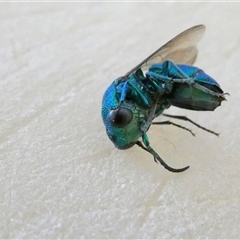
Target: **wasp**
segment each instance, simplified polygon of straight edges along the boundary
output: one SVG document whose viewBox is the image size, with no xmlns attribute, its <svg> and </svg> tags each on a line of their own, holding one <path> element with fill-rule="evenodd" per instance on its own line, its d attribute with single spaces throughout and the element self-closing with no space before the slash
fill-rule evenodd
<svg viewBox="0 0 240 240">
<path fill-rule="evenodd" d="M 102 116 L 108 137 L 118 149 L 127 149 L 137 145 L 151 154 L 154 158 L 155 162 L 162 164 L 168 170 L 172 172 L 182 172 L 189 168 L 189 166 L 177 169 L 169 166 L 163 160 L 151 146 L 147 134 L 148 130 L 152 124 L 171 124 L 189 131 L 193 134 L 191 130 L 168 121 L 162 122 L 153 122 L 153 120 L 161 114 L 170 117 L 188 121 L 200 128 L 213 134 L 218 135 L 218 134 L 208 129 L 203 127 L 184 116 L 174 116 L 162 113 L 171 106 L 198 111 L 212 111 L 219 106 L 225 100 L 225 94 L 218 83 L 201 69 L 192 65 L 196 60 L 198 52 L 197 45 L 205 31 L 205 25 L 196 25 L 184 31 L 158 49 L 124 75 L 113 81 L 104 94 L 102 102 Z M 149 69 L 145 73 L 144 69 Z M 138 140 L 142 137 L 142 141 Z"/>
</svg>

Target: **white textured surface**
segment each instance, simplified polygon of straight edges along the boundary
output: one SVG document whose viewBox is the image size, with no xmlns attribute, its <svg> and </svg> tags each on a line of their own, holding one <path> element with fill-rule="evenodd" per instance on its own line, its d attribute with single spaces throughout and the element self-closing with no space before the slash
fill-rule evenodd
<svg viewBox="0 0 240 240">
<path fill-rule="evenodd" d="M 58 3 L 0 3 L 0 63 L 0 199 L 0 238 L 238 238 L 240 234 L 240 160 L 239 156 L 240 112 L 239 104 L 240 74 L 239 62 L 240 50 L 240 3 Z M 116 78 L 125 73 L 150 53 L 180 32 L 196 24 L 205 24 L 207 29 L 204 37 L 199 45 L 200 53 L 196 65 L 204 70 L 218 81 L 225 92 L 229 92 L 232 96 L 213 112 L 193 112 L 175 108 L 171 108 L 168 113 L 185 115 L 207 127 L 221 133 L 219 139 L 186 123 L 177 122 L 192 129 L 197 135 L 195 139 L 186 131 L 170 126 L 154 127 L 148 132 L 152 146 L 168 164 L 174 167 L 180 167 L 190 164 L 190 169 L 180 174 L 169 173 L 160 165 L 155 164 L 151 156 L 137 147 L 124 151 L 117 150 L 107 138 L 100 114 L 102 95 L 109 84 Z"/>
</svg>

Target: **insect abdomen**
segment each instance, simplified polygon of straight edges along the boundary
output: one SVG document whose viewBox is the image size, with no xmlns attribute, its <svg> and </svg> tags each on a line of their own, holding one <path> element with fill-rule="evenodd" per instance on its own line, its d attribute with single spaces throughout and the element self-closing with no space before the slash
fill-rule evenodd
<svg viewBox="0 0 240 240">
<path fill-rule="evenodd" d="M 192 79 L 194 80 L 194 84 L 190 85 L 186 83 L 174 83 L 172 91 L 168 98 L 169 98 L 171 104 L 177 107 L 193 110 L 206 111 L 212 111 L 216 108 L 221 105 L 221 103 L 225 98 L 222 90 L 217 82 L 202 70 L 198 68 L 192 66 L 182 65 L 177 66 Z M 201 90 L 202 89 L 197 88 L 198 84 L 208 90 L 209 92 Z"/>
</svg>

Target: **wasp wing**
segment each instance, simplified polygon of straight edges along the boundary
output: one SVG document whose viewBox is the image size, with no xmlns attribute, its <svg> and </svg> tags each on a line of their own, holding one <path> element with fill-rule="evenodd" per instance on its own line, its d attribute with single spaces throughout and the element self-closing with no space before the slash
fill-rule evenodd
<svg viewBox="0 0 240 240">
<path fill-rule="evenodd" d="M 190 28 L 184 31 L 162 46 L 154 52 L 141 62 L 135 67 L 126 74 L 125 77 L 129 76 L 132 73 L 139 68 L 145 69 L 152 65 L 156 63 L 160 63 L 168 59 L 172 60 L 176 63 L 186 64 L 190 64 L 190 65 L 194 63 L 197 57 L 198 52 L 197 45 L 201 39 L 205 31 L 205 25 L 198 25 Z"/>
</svg>

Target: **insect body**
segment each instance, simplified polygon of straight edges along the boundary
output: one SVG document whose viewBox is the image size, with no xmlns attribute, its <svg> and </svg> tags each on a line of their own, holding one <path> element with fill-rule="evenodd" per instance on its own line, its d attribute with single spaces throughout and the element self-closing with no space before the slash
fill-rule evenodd
<svg viewBox="0 0 240 240">
<path fill-rule="evenodd" d="M 188 166 L 183 168 L 177 169 L 168 166 L 151 147 L 146 133 L 152 124 L 172 124 L 185 129 L 191 131 L 179 125 L 168 122 L 161 122 L 153 123 L 153 119 L 162 114 L 164 110 L 170 107 L 171 105 L 186 109 L 206 111 L 212 111 L 222 103 L 225 99 L 224 94 L 219 85 L 215 80 L 198 68 L 187 64 L 192 64 L 195 60 L 197 56 L 197 50 L 196 45 L 204 33 L 205 27 L 202 25 L 198 25 L 187 30 L 177 36 L 152 54 L 125 75 L 115 80 L 108 88 L 103 96 L 102 107 L 102 116 L 108 136 L 117 148 L 122 149 L 128 149 L 136 144 L 153 155 L 155 161 L 162 164 L 168 170 L 174 172 L 180 172 L 186 170 Z M 189 119 L 179 116 L 171 116 L 173 117 L 189 121 L 206 131 L 217 134 L 193 122 Z M 144 76 L 142 69 L 151 66 Z M 176 64 L 172 61 L 181 62 L 184 64 Z M 142 138 L 142 143 L 137 139 Z"/>
</svg>

